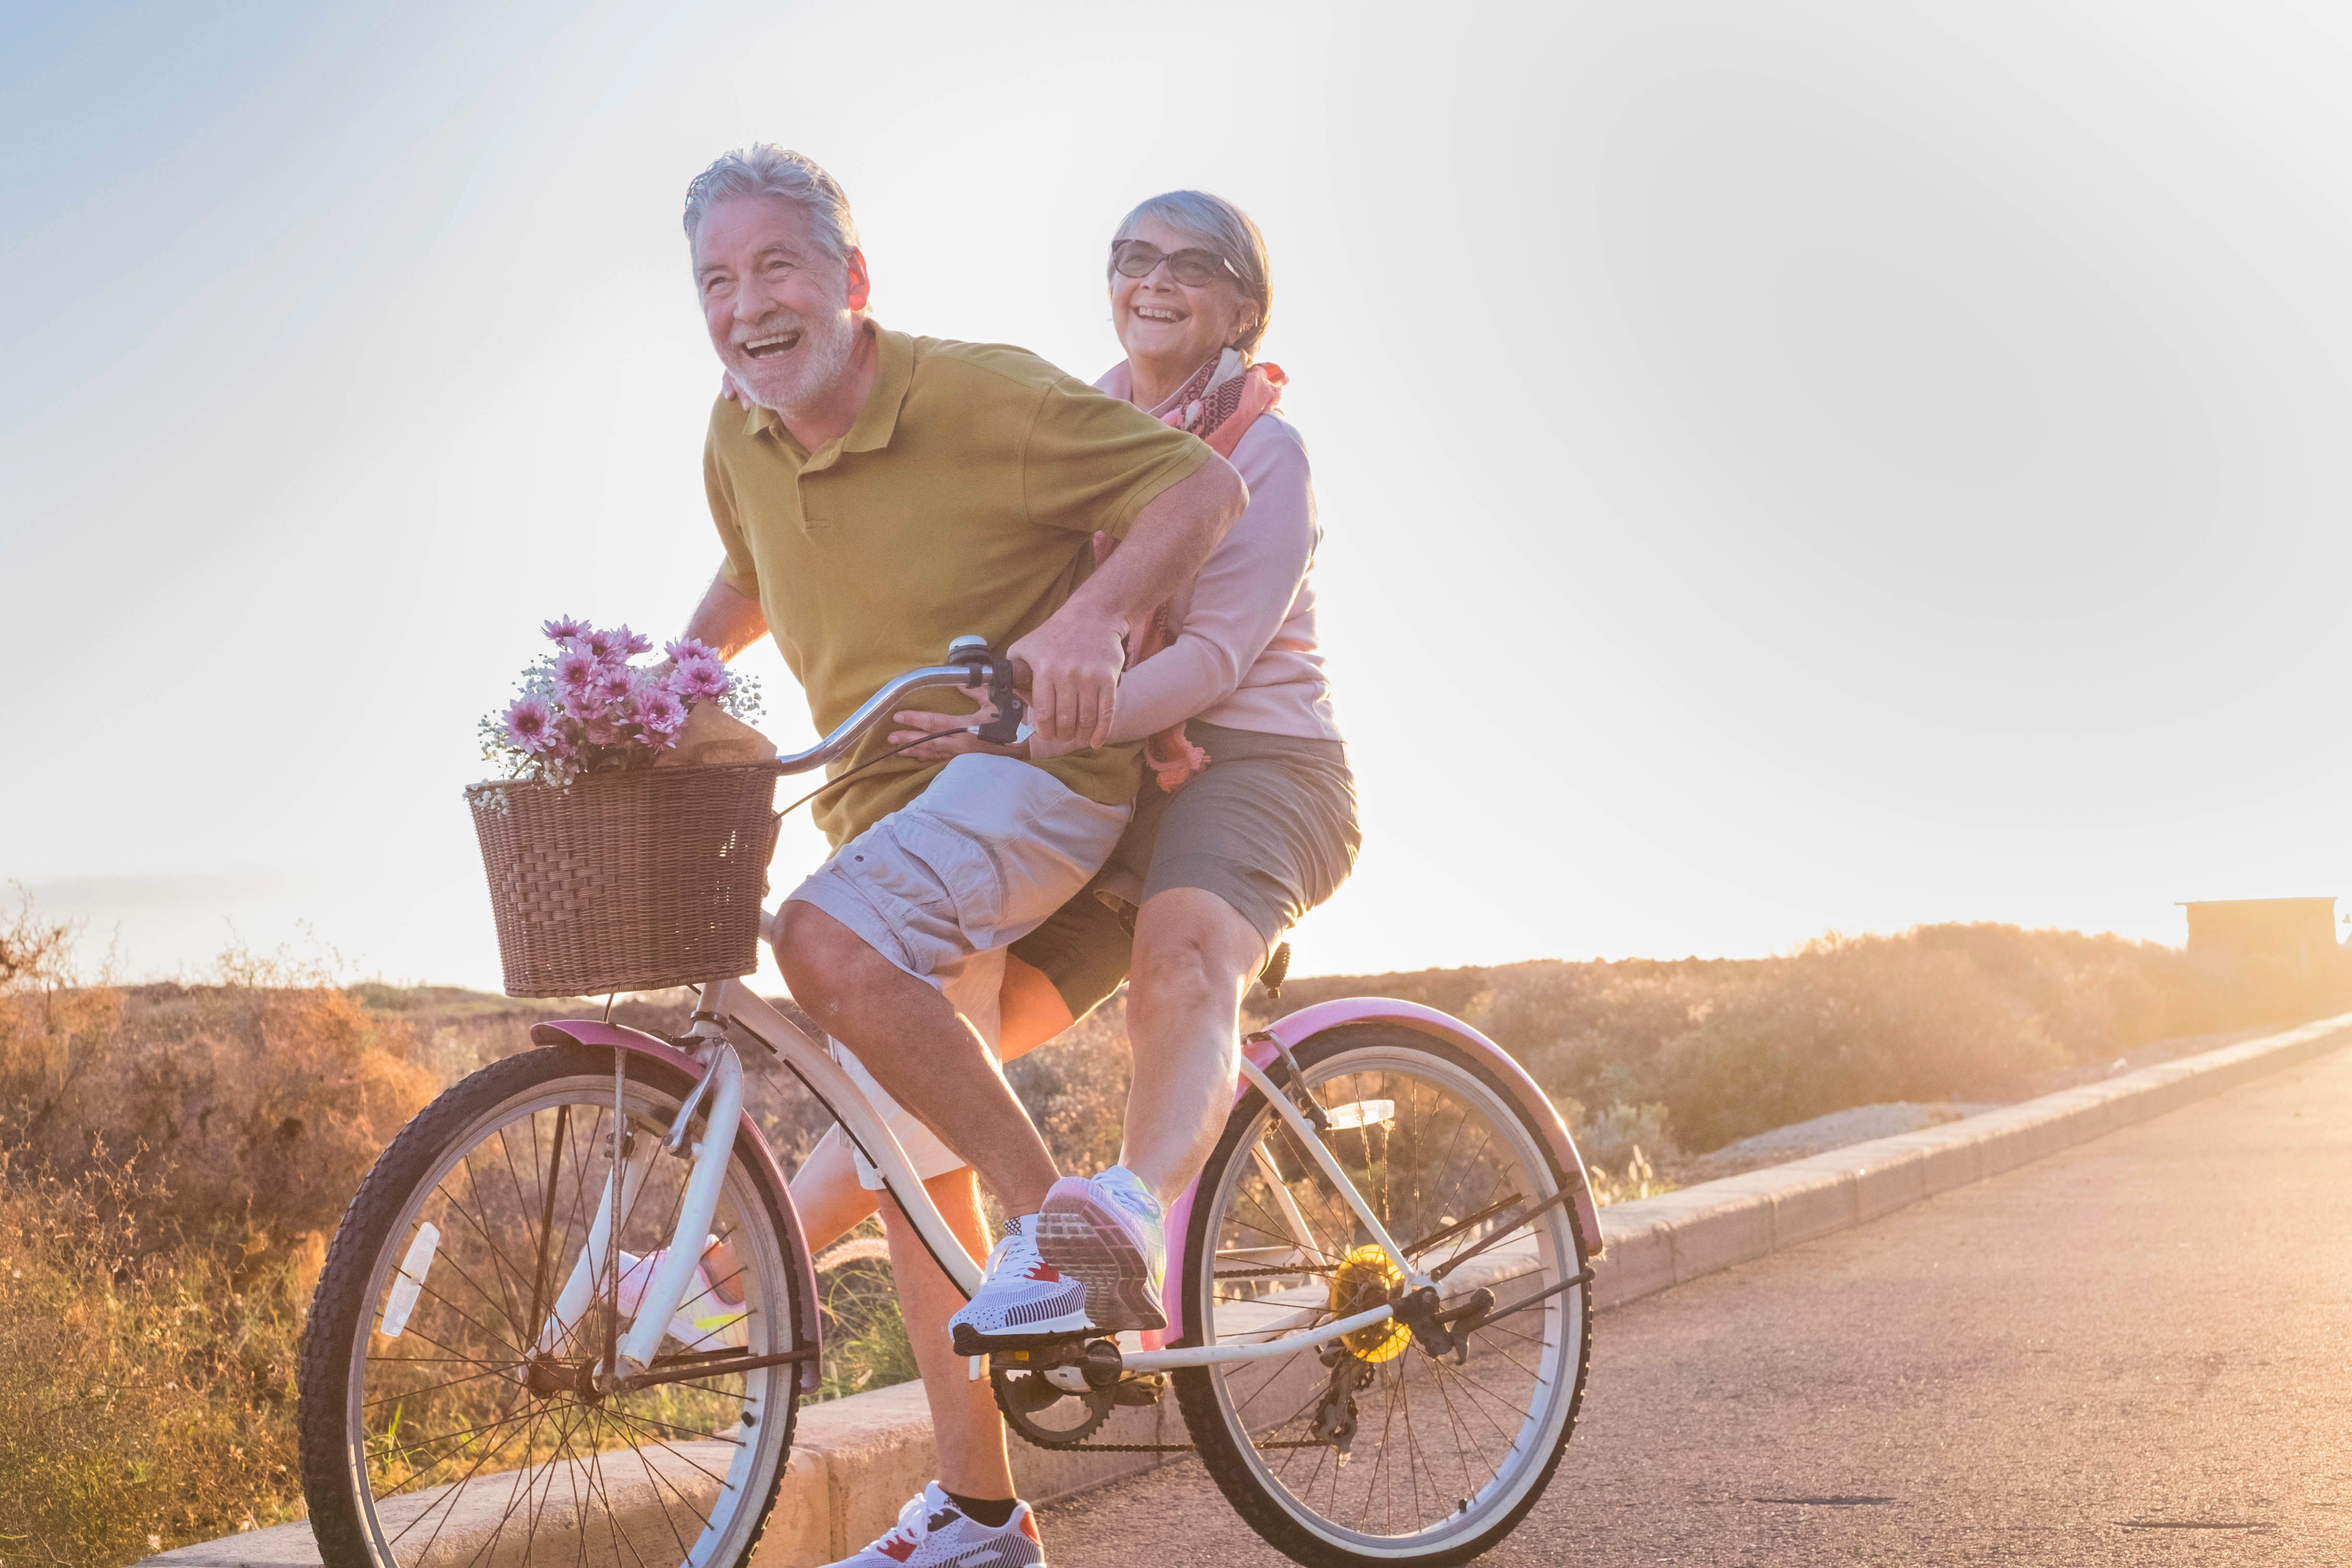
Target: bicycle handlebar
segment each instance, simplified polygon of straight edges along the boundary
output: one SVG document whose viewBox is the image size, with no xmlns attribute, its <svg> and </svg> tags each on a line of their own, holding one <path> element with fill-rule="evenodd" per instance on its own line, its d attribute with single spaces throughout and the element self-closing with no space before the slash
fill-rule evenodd
<svg viewBox="0 0 2352 1568">
<path fill-rule="evenodd" d="M 1026 690 L 1033 674 L 1026 661 L 993 654 L 979 638 L 960 638 L 950 649 L 951 658 L 961 655 L 965 661 L 910 670 L 887 683 L 837 727 L 807 751 L 776 758 L 777 767 L 785 774 L 806 773 L 844 756 L 883 718 L 894 710 L 905 698 L 919 690 L 949 687 L 992 690 L 1003 683 L 1016 690 Z"/>
</svg>

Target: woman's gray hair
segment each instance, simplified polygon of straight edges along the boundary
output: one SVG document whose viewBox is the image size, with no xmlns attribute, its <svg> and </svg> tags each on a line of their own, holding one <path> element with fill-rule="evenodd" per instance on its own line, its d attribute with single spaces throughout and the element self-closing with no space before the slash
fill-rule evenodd
<svg viewBox="0 0 2352 1568">
<path fill-rule="evenodd" d="M 1244 297 L 1257 305 L 1257 320 L 1232 344 L 1246 357 L 1253 356 L 1270 321 L 1272 299 L 1270 263 L 1262 233 L 1245 213 L 1225 199 L 1199 190 L 1177 190 L 1149 198 L 1131 210 L 1118 226 L 1111 246 L 1129 237 L 1139 222 L 1149 216 L 1177 229 L 1228 264 Z M 1108 268 L 1108 276 L 1116 276 L 1115 263 Z"/>
<path fill-rule="evenodd" d="M 837 260 L 845 262 L 859 240 L 846 193 L 830 174 L 807 156 L 772 143 L 761 142 L 722 154 L 688 184 L 682 223 L 690 246 L 709 206 L 723 201 L 761 195 L 777 195 L 798 204 L 808 213 L 816 241 Z"/>
</svg>

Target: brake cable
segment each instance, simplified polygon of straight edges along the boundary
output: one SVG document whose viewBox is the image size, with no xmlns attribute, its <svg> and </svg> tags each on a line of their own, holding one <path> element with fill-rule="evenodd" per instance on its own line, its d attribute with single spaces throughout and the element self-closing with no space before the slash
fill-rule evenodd
<svg viewBox="0 0 2352 1568">
<path fill-rule="evenodd" d="M 983 726 L 966 726 L 965 731 L 992 743 L 1008 745 L 1018 740 L 1026 703 L 1014 688 L 1013 659 L 995 658 L 980 638 L 957 638 L 950 648 L 950 663 L 963 663 L 969 668 L 986 658 L 989 674 L 985 682 L 976 679 L 966 683 L 972 688 L 984 686 L 997 710 L 997 717 Z M 787 814 L 881 762 L 942 736 L 943 732 L 930 732 L 885 751 L 848 769 L 780 809 L 779 816 Z"/>
<path fill-rule="evenodd" d="M 852 767 L 780 809 L 779 816 L 790 813 L 836 785 L 845 783 L 860 773 L 900 752 L 941 737 L 939 732 L 922 734 L 912 742 L 892 748 Z"/>
</svg>

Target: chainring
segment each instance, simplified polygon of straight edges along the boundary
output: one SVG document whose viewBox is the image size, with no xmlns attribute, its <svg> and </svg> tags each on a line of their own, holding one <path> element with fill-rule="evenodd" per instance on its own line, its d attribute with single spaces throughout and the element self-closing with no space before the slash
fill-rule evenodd
<svg viewBox="0 0 2352 1568">
<path fill-rule="evenodd" d="M 1112 1391 L 1091 1389 L 1074 1394 L 1049 1383 L 1042 1372 L 1010 1371 L 991 1365 L 990 1377 L 993 1395 L 1009 1426 L 1025 1440 L 1043 1448 L 1073 1447 L 1101 1428 L 1114 1412 L 1116 1402 Z M 1065 1401 L 1073 1403 L 1080 1418 L 1067 1426 L 1040 1421 L 1038 1416 L 1049 1411 L 1065 1417 L 1070 1413 L 1057 1409 Z"/>
</svg>

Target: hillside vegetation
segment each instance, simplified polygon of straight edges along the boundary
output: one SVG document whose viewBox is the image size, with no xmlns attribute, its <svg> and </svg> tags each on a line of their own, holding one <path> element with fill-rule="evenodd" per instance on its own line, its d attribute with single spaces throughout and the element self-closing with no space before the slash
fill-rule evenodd
<svg viewBox="0 0 2352 1568">
<path fill-rule="evenodd" d="M 334 984 L 331 975 L 232 952 L 206 983 L 118 986 L 87 983 L 75 970 L 69 931 L 23 906 L 0 930 L 0 1563 L 126 1563 L 155 1549 L 296 1516 L 292 1358 L 328 1231 L 376 1152 L 441 1087 L 528 1044 L 528 1024 L 593 1005 L 522 1002 L 461 990 Z M 1788 956 L 1753 961 L 1552 963 L 1293 981 L 1273 1013 L 1352 993 L 1392 994 L 1456 1012 L 1511 1050 L 1558 1100 L 1609 1196 L 1642 1191 L 1650 1167 L 1765 1129 L 1869 1101 L 2013 1099 L 2166 1037 L 2294 1021 L 2352 1006 L 2352 973 L 2335 961 L 2308 972 L 2259 962 L 2207 963 L 2150 943 L 1984 925 L 1923 928 L 1896 937 L 1822 940 Z M 1008 1070 L 1065 1169 L 1095 1169 L 1115 1158 L 1129 1071 L 1120 1002 Z M 828 1273 L 828 1394 L 912 1375 L 877 1248 L 850 1247 Z M 751 1105 L 789 1166 L 822 1131 L 821 1112 L 763 1074 Z M 683 1027 L 688 1003 L 681 992 L 622 1001 L 615 1019 L 661 1030 Z"/>
<path fill-rule="evenodd" d="M 1920 926 L 1900 935 L 1821 939 L 1789 955 L 1756 960 L 1563 962 L 1298 980 L 1286 987 L 1279 1012 L 1338 996 L 1370 993 L 1421 1002 L 1463 1017 L 1511 1051 L 1591 1139 L 1586 1154 L 1607 1166 L 1622 1157 L 1618 1129 L 1647 1126 L 1690 1153 L 1840 1109 L 1889 1100 L 2000 1100 L 2033 1094 L 2090 1064 L 2105 1064 L 2158 1040 L 2308 1019 L 2352 1006 L 2352 963 L 2335 952 L 2310 968 L 2263 958 L 2196 958 L 2160 944 L 1995 924 Z"/>
</svg>

